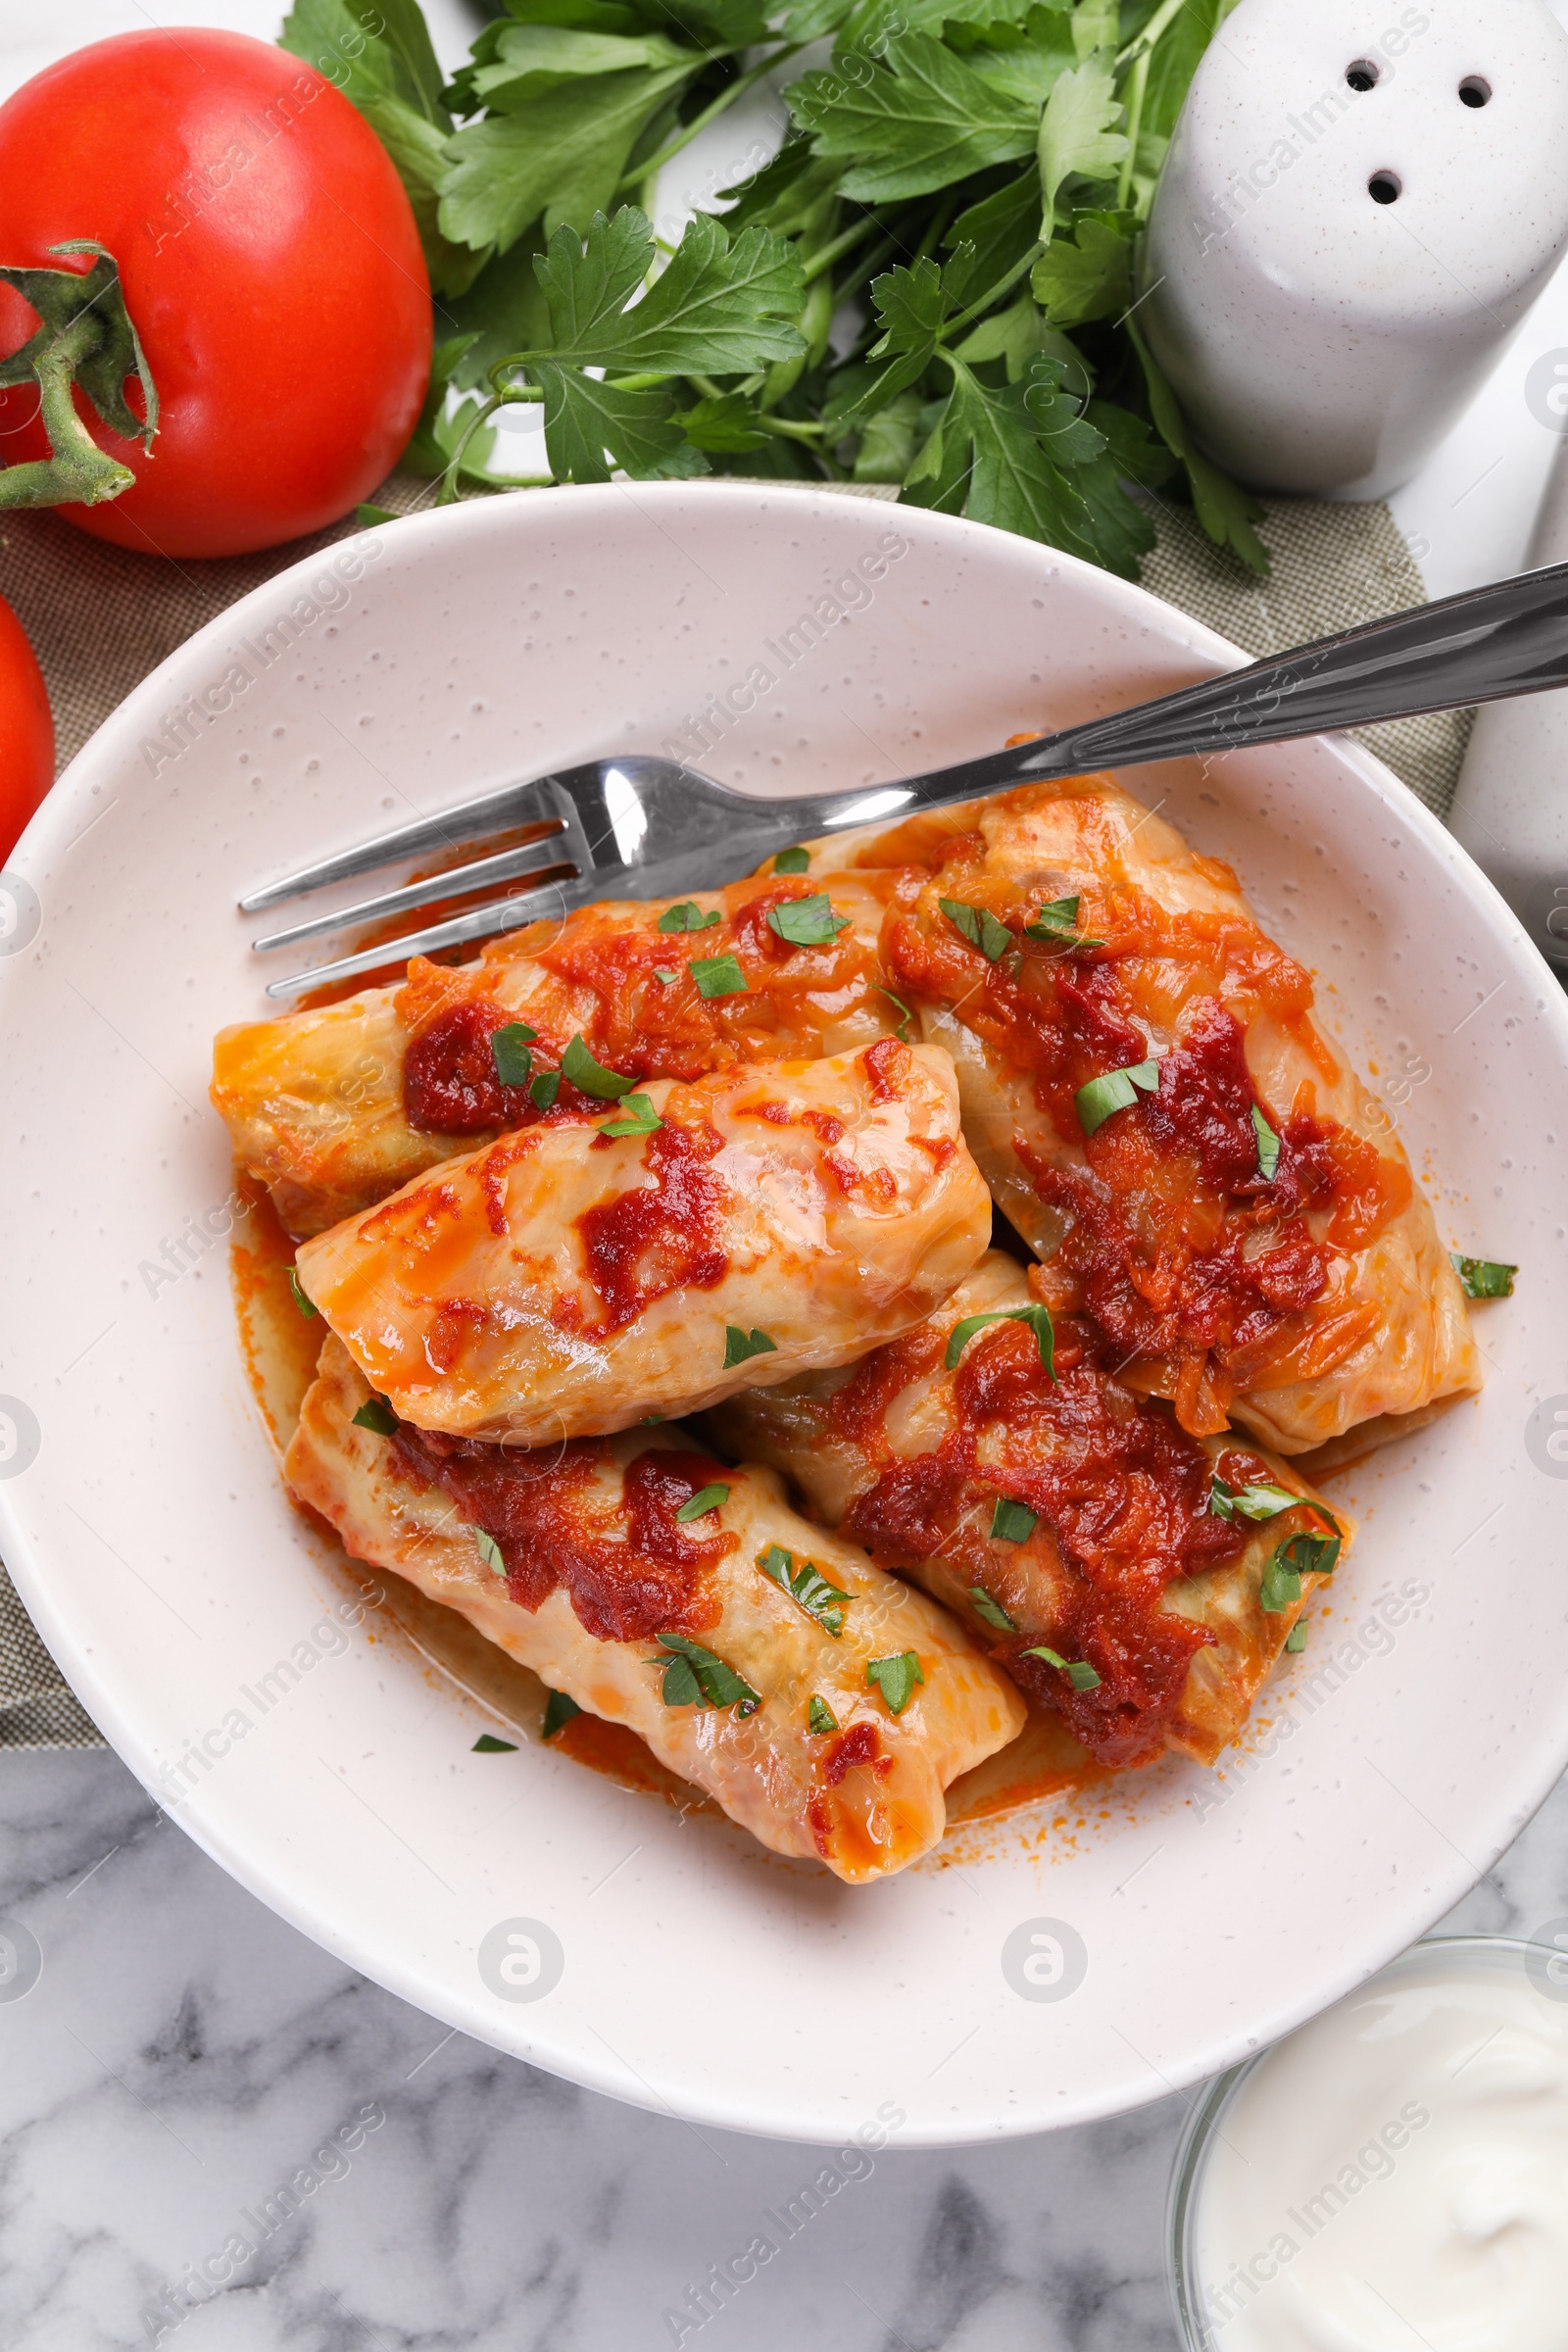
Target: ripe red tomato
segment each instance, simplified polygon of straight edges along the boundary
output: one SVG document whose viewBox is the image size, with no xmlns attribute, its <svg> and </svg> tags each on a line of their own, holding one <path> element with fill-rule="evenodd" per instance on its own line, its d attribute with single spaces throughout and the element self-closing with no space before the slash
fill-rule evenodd
<svg viewBox="0 0 1568 2352">
<path fill-rule="evenodd" d="M 232 32 L 185 28 L 130 32 L 87 46 L 41 73 L 0 107 L 0 264 L 85 267 L 93 257 L 53 257 L 51 244 L 91 238 L 114 254 L 161 404 L 161 426 L 150 455 L 108 430 L 77 398 L 96 442 L 135 471 L 136 485 L 109 504 L 59 509 L 84 531 L 143 551 L 182 557 L 229 554 L 278 544 L 341 517 L 390 471 L 416 422 L 430 368 L 431 314 L 427 272 L 410 204 L 388 156 L 363 117 L 322 75 L 277 48 Z M 32 386 L 0 394 L 0 457 L 8 463 L 48 454 Z M 39 323 L 22 298 L 0 283 L 0 353 L 15 351 Z"/>
<path fill-rule="evenodd" d="M 53 781 L 55 745 L 52 717 L 44 681 L 27 637 L 10 607 L 0 600 L 0 868 L 4 865 L 11 852 Z"/>
</svg>

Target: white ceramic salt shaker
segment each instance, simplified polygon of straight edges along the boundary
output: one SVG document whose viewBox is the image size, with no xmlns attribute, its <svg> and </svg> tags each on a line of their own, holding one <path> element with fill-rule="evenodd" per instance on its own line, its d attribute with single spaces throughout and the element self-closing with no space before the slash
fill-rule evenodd
<svg viewBox="0 0 1568 2352">
<path fill-rule="evenodd" d="M 1538 948 L 1568 985 L 1568 689 L 1485 706 L 1478 713 L 1449 819 L 1454 834 L 1514 908 Z M 1560 442 L 1528 557 L 1530 568 L 1568 562 L 1568 441 Z M 1556 412 L 1568 433 L 1568 352 L 1558 352 L 1547 357 L 1556 363 L 1563 404 Z"/>
<path fill-rule="evenodd" d="M 1541 0 L 1244 0 L 1220 25 L 1195 78 L 1158 185 L 1142 258 L 1139 318 L 1203 449 L 1254 488 L 1366 499 L 1382 497 L 1407 480 L 1477 390 L 1568 245 L 1568 35 Z"/>
</svg>

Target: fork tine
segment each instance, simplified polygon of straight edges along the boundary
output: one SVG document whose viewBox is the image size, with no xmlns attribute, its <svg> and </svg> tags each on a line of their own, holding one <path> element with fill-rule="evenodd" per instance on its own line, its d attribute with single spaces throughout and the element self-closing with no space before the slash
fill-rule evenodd
<svg viewBox="0 0 1568 2352">
<path fill-rule="evenodd" d="M 476 836 L 551 818 L 581 831 L 581 821 L 570 787 L 577 770 L 565 770 L 521 784 L 514 783 L 432 816 L 394 829 L 368 842 L 286 875 L 238 901 L 240 910 L 250 914 L 290 899 L 431 851 L 462 846 Z"/>
<path fill-rule="evenodd" d="M 552 883 L 523 894 L 488 904 L 323 965 L 268 983 L 265 994 L 273 1000 L 313 990 L 361 973 L 398 963 L 416 954 L 468 942 L 583 905 L 597 887 L 592 876 L 579 874 L 574 880 Z"/>
<path fill-rule="evenodd" d="M 563 839 L 564 824 L 557 818 L 545 838 L 514 849 L 470 861 L 379 896 L 325 913 L 274 934 L 257 938 L 253 943 L 256 953 L 269 953 L 313 937 L 368 923 L 490 885 L 498 885 L 564 865 L 574 878 L 577 868 Z"/>
</svg>

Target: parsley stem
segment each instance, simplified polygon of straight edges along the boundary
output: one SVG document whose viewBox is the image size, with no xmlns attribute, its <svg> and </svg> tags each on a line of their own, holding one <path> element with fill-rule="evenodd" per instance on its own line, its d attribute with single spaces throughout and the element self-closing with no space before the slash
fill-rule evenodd
<svg viewBox="0 0 1568 2352">
<path fill-rule="evenodd" d="M 1138 54 L 1129 87 L 1126 129 L 1127 149 L 1120 171 L 1117 195 L 1119 209 L 1126 210 L 1131 199 L 1138 145 L 1152 51 L 1146 47 Z"/>
<path fill-rule="evenodd" d="M 956 192 L 950 192 L 937 207 L 931 216 L 914 257 L 915 262 L 930 257 L 940 239 L 944 235 L 956 213 L 958 201 Z"/>
<path fill-rule="evenodd" d="M 866 213 L 817 251 L 805 265 L 804 279 L 808 283 L 880 225 L 874 214 Z"/>
<path fill-rule="evenodd" d="M 614 194 L 647 181 L 696 137 L 698 133 L 778 65 L 798 53 L 805 43 L 785 43 L 739 76 L 660 150 L 625 171 L 616 184 Z M 710 54 L 719 56 L 733 52 L 717 51 Z"/>
<path fill-rule="evenodd" d="M 460 494 L 459 481 L 462 465 L 469 444 L 479 430 L 503 404 L 503 396 L 499 392 L 476 409 L 464 429 L 444 473 L 436 505 L 456 504 Z"/>
<path fill-rule="evenodd" d="M 754 420 L 762 429 L 782 436 L 810 440 L 821 436 L 827 428 L 822 424 L 778 418 L 766 414 L 759 414 Z M 719 387 L 711 377 L 694 372 L 685 378 L 705 397 L 715 400 L 723 397 Z"/>
<path fill-rule="evenodd" d="M 1187 4 L 1187 0 L 1163 0 L 1163 5 L 1158 8 L 1142 30 L 1115 60 L 1118 71 L 1141 53 L 1151 53 L 1168 27 Z"/>
<path fill-rule="evenodd" d="M 1043 254 L 1045 246 L 1037 241 L 1011 269 L 983 295 L 943 325 L 939 340 L 945 342 L 956 332 L 976 319 L 1004 297 Z"/>
</svg>

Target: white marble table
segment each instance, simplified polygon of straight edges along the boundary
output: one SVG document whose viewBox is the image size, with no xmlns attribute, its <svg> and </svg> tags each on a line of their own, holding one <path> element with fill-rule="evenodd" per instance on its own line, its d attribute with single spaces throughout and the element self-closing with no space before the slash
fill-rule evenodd
<svg viewBox="0 0 1568 2352">
<path fill-rule="evenodd" d="M 1162 2257 L 1162 2198 L 1184 2098 L 1071 2132 L 960 2153 L 881 2152 L 863 2177 L 817 2188 L 829 2152 L 715 2133 L 611 2104 L 451 2034 L 328 1957 L 239 1888 L 184 1838 L 113 1756 L 62 1754 L 0 1758 L 0 1911 L 28 1928 L 42 1951 L 42 1974 L 22 1999 L 0 2003 L 0 2340 L 10 2352 L 122 2352 L 150 2343 L 213 2352 L 647 2352 L 676 2344 L 768 2352 L 1172 2352 Z M 1451 1924 L 1527 1933 L 1568 1913 L 1568 1783 Z M 779 2250 L 701 2326 L 688 2291 L 762 2232 Z"/>
</svg>

